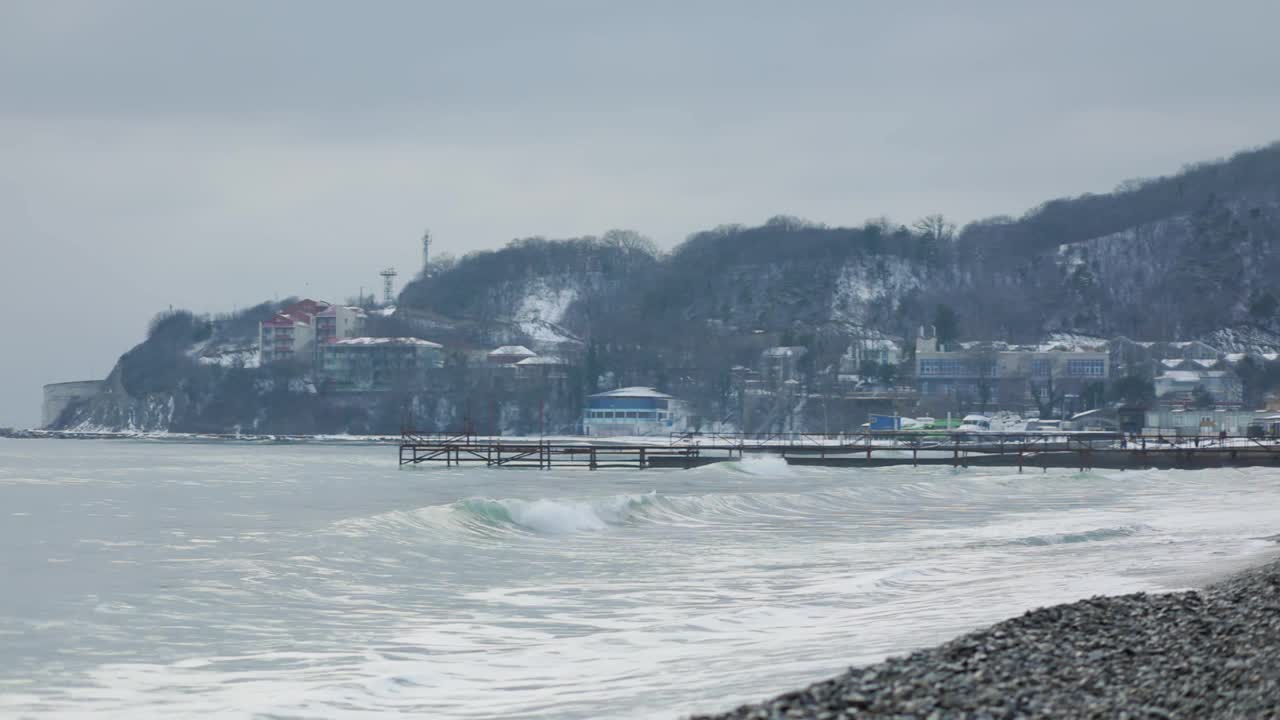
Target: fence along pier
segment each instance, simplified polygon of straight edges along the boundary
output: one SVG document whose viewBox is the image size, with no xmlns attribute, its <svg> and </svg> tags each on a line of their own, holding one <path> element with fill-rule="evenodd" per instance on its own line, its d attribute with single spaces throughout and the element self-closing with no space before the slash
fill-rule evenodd
<svg viewBox="0 0 1280 720">
<path fill-rule="evenodd" d="M 1025 468 L 1128 469 L 1187 469 L 1217 467 L 1280 466 L 1280 446 L 1275 439 L 1254 438 L 1168 439 L 1160 436 L 1128 437 L 1112 432 L 1034 433 L 965 433 L 950 431 L 872 431 L 849 434 L 790 434 L 677 433 L 650 443 L 614 442 L 600 438 L 570 438 L 548 439 L 488 437 L 465 433 L 425 433 L 403 430 L 399 450 L 400 466 L 439 465 L 448 467 L 479 464 L 489 467 L 517 467 L 546 469 L 576 467 L 592 470 L 611 468 L 689 468 L 738 459 L 748 454 L 775 454 L 792 464 L 837 467 L 870 467 L 939 465 L 956 467 L 997 466 Z"/>
</svg>

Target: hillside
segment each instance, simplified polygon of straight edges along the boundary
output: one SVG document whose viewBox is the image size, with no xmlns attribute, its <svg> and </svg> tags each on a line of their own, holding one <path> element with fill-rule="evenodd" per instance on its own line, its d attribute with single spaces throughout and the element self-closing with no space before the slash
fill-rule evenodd
<svg viewBox="0 0 1280 720">
<path fill-rule="evenodd" d="M 1161 178 L 1127 182 L 1113 192 L 1052 200 L 1020 216 L 980 220 L 958 230 L 937 215 L 906 225 L 877 220 L 858 227 L 831 227 L 781 215 L 758 227 L 725 226 L 697 233 L 665 255 L 634 231 L 567 240 L 527 239 L 437 265 L 402 290 L 395 315 L 372 317 L 370 335 L 423 337 L 441 343 L 456 356 L 436 387 L 407 398 L 328 399 L 296 368 L 257 368 L 253 346 L 257 321 L 276 310 L 270 303 L 211 325 L 186 314 L 161 319 L 147 340 L 121 358 L 100 398 L 63 418 L 62 426 L 277 432 L 394 431 L 401 421 L 442 427 L 487 413 L 496 430 L 527 431 L 534 426 L 572 429 L 583 395 L 604 386 L 654 385 L 680 391 L 704 418 L 728 418 L 731 368 L 756 365 L 761 349 L 777 344 L 807 347 L 806 373 L 838 366 L 853 337 L 911 337 L 919 326 L 951 314 L 959 337 L 1028 342 L 1052 332 L 1158 340 L 1215 337 L 1225 349 L 1274 347 L 1280 282 L 1280 144 Z M 517 343 L 570 359 L 577 370 L 554 396 L 502 387 L 466 369 L 460 353 Z"/>
</svg>

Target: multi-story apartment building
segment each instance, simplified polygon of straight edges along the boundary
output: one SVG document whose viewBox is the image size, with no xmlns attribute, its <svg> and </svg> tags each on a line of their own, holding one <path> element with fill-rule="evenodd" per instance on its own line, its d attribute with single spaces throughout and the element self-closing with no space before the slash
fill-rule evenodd
<svg viewBox="0 0 1280 720">
<path fill-rule="evenodd" d="M 321 381 L 335 389 L 350 390 L 386 390 L 399 387 L 412 388 L 423 384 L 427 372 L 443 365 L 442 345 L 424 339 L 404 337 L 351 337 L 331 340 L 320 347 L 320 361 L 317 374 Z"/>
<path fill-rule="evenodd" d="M 1079 394 L 1091 383 L 1106 382 L 1109 377 L 1109 356 L 1105 346 L 1083 347 L 1048 344 L 1039 346 L 1013 345 L 1001 342 L 965 344 L 954 351 L 940 351 L 936 339 L 922 334 L 917 340 L 916 365 L 917 382 L 922 396 L 951 396 L 1015 406 L 1030 402 L 1038 391 L 1047 393 L 1051 387 L 1054 395 Z"/>
</svg>

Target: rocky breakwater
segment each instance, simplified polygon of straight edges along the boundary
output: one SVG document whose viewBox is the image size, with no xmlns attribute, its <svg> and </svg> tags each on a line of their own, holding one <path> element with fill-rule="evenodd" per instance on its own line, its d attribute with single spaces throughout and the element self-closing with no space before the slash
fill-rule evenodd
<svg viewBox="0 0 1280 720">
<path fill-rule="evenodd" d="M 1199 591 L 1101 597 L 1035 610 L 933 648 L 865 667 L 764 702 L 714 716 L 696 716 L 694 720 L 724 720 L 884 718 L 1280 718 L 1280 562 L 1274 562 Z"/>
</svg>

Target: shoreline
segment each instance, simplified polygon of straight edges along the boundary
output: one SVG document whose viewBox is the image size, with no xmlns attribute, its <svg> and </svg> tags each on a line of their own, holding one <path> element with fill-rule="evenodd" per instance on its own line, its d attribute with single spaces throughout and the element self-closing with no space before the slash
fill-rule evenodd
<svg viewBox="0 0 1280 720">
<path fill-rule="evenodd" d="M 347 445 L 398 445 L 401 441 L 400 435 L 351 435 L 331 434 L 309 435 L 275 434 L 178 433 L 159 431 L 88 431 L 0 428 L 0 439 L 101 440 L 137 440 L 181 442 L 270 443 L 301 443 Z"/>
<path fill-rule="evenodd" d="M 1255 718 L 1280 716 L 1280 561 L 1277 548 L 1259 563 L 1211 574 L 1212 582 L 1197 590 L 1104 596 L 1036 609 L 935 646 L 848 671 L 804 688 L 725 712 L 692 715 L 689 720 L 738 720 L 880 718 L 1059 718 L 1063 717 L 1194 718 Z"/>
</svg>

